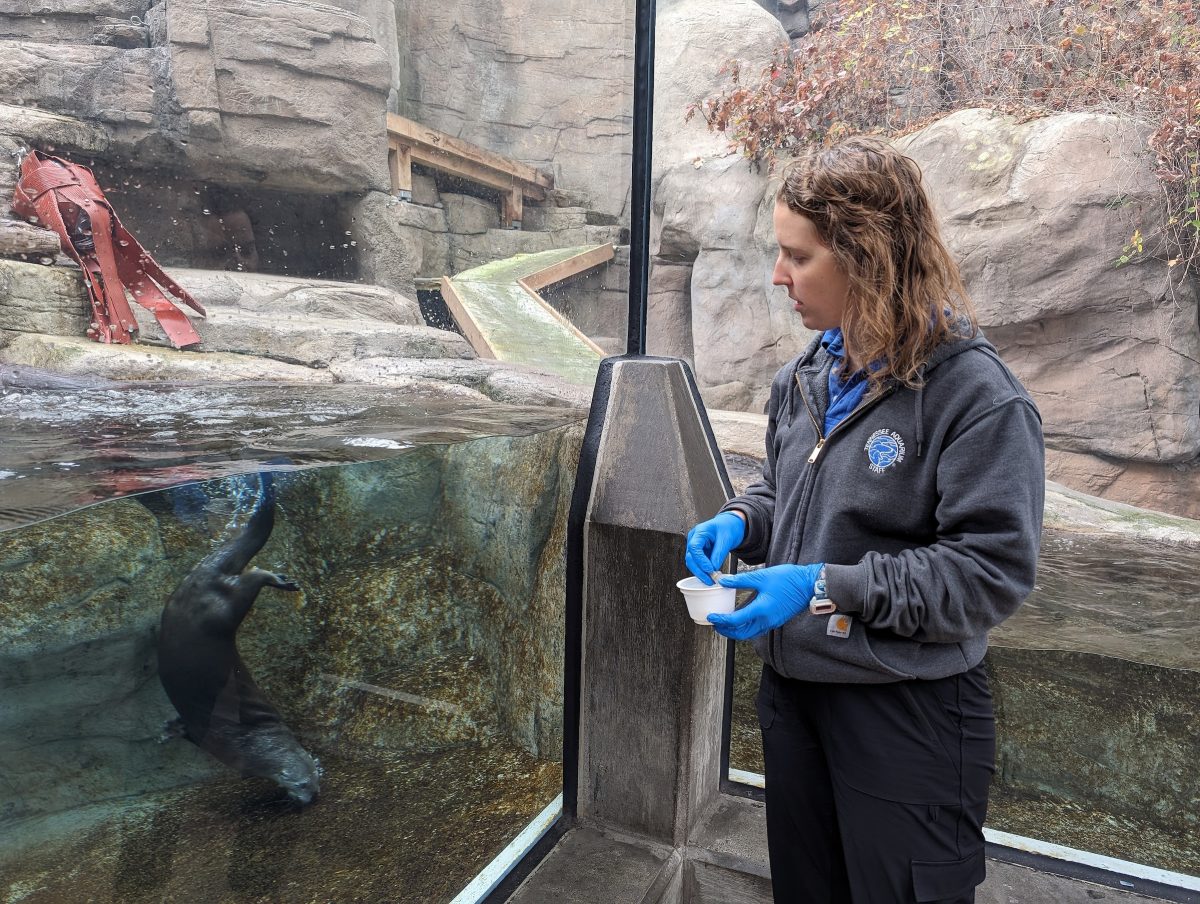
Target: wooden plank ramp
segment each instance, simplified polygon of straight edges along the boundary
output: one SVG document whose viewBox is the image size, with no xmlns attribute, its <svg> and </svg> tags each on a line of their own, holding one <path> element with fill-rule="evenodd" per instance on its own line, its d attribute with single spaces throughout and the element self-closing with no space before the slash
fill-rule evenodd
<svg viewBox="0 0 1200 904">
<path fill-rule="evenodd" d="M 613 256 L 612 244 L 583 246 L 518 255 L 442 278 L 442 295 L 455 321 L 480 357 L 536 367 L 555 373 L 572 383 L 591 386 L 605 352 L 539 295 L 541 289 L 609 261 Z"/>
</svg>

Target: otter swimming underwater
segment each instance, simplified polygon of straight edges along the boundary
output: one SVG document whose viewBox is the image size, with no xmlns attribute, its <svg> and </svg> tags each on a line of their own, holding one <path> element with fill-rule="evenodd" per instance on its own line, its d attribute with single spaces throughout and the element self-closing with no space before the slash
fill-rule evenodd
<svg viewBox="0 0 1200 904">
<path fill-rule="evenodd" d="M 242 774 L 271 779 L 287 790 L 290 798 L 302 806 L 314 802 L 319 792 L 320 764 L 304 749 L 252 677 L 236 648 L 236 632 L 263 587 L 298 592 L 299 586 L 282 575 L 246 566 L 265 544 L 274 526 L 275 494 L 270 474 L 263 475 L 256 505 L 244 528 L 197 564 L 168 600 L 162 615 L 158 644 L 159 679 L 179 715 L 170 728 Z"/>
</svg>

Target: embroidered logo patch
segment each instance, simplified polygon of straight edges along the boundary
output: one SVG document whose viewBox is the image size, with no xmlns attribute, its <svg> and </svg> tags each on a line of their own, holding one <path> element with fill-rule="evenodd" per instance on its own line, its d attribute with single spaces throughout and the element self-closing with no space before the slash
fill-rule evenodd
<svg viewBox="0 0 1200 904">
<path fill-rule="evenodd" d="M 895 431 L 880 429 L 871 434 L 866 444 L 865 448 L 872 472 L 882 473 L 888 468 L 904 460 L 906 448 L 903 439 Z"/>
</svg>

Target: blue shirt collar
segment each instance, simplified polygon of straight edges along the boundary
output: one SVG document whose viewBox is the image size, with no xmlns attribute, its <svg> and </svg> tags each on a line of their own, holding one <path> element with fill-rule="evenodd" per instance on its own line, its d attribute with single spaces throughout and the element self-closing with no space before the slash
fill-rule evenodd
<svg viewBox="0 0 1200 904">
<path fill-rule="evenodd" d="M 843 333 L 840 327 L 824 331 L 821 338 L 822 346 L 830 356 L 836 359 L 831 374 L 831 380 L 834 373 L 840 381 L 848 380 L 855 375 L 841 373 L 845 356 L 845 345 Z"/>
</svg>

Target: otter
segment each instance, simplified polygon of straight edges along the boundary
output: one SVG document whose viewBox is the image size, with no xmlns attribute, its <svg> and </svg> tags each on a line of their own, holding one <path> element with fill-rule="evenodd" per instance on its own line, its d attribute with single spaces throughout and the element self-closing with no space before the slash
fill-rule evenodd
<svg viewBox="0 0 1200 904">
<path fill-rule="evenodd" d="M 262 474 L 256 504 L 244 528 L 197 564 L 171 596 L 163 610 L 157 647 L 160 681 L 179 718 L 167 724 L 167 735 L 183 736 L 244 776 L 268 778 L 287 790 L 290 799 L 302 807 L 312 803 L 319 794 L 320 765 L 300 744 L 279 713 L 252 678 L 236 647 L 236 632 L 261 590 L 268 586 L 294 592 L 301 588 L 285 576 L 257 568 L 246 569 L 251 559 L 263 548 L 274 527 L 275 494 L 271 474 Z"/>
</svg>

